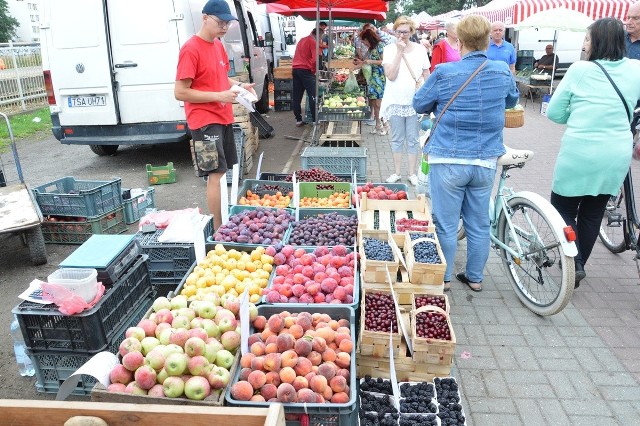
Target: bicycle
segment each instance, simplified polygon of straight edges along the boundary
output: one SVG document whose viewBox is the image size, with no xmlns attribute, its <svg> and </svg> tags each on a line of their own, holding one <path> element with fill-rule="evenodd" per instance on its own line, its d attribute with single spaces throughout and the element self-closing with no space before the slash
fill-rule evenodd
<svg viewBox="0 0 640 426">
<path fill-rule="evenodd" d="M 635 205 L 632 177 L 630 168 L 625 178 L 619 193 L 611 197 L 607 205 L 601 224 L 599 234 L 599 238 L 608 250 L 616 254 L 631 250 L 636 250 L 634 258 L 640 276 L 640 265 L 637 263 L 640 258 L 640 233 L 636 234 L 636 230 L 640 230 L 640 218 L 637 213 Z M 634 132 L 634 146 L 640 142 L 640 123 L 631 127 Z M 634 111 L 635 118 L 634 123 L 640 122 L 640 107 Z"/>
<path fill-rule="evenodd" d="M 542 316 L 552 315 L 561 311 L 570 300 L 574 289 L 575 267 L 573 258 L 577 255 L 577 248 L 575 244 L 575 233 L 571 227 L 566 224 L 557 211 L 547 200 L 535 193 L 527 191 L 514 192 L 513 188 L 506 186 L 506 180 L 510 177 L 508 170 L 522 167 L 533 158 L 533 152 L 528 150 L 517 150 L 507 147 L 507 152 L 497 160 L 501 169 L 498 187 L 489 208 L 491 245 L 501 259 L 507 271 L 511 283 L 520 301 L 533 312 Z M 458 236 L 465 231 L 459 229 Z"/>
</svg>

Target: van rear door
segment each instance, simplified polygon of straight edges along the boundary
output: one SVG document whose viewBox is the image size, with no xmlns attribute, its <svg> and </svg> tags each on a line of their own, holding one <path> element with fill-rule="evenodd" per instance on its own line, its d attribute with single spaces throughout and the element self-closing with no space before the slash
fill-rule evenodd
<svg viewBox="0 0 640 426">
<path fill-rule="evenodd" d="M 105 28 L 105 15 L 102 0 L 58 0 L 56 1 L 42 1 L 41 40 L 43 52 L 47 52 L 47 57 L 43 59 L 43 68 L 50 70 L 57 104 L 51 106 L 52 112 L 59 112 L 60 124 L 64 126 L 73 125 L 112 125 L 117 123 L 116 109 L 110 72 L 108 43 Z"/>
<path fill-rule="evenodd" d="M 178 23 L 183 20 L 183 16 L 175 12 L 173 0 L 108 0 L 108 10 L 114 77 L 119 108 L 120 120 L 122 124 L 149 122 L 184 120 L 184 111 L 174 96 L 174 85 L 180 46 L 178 38 Z"/>
</svg>

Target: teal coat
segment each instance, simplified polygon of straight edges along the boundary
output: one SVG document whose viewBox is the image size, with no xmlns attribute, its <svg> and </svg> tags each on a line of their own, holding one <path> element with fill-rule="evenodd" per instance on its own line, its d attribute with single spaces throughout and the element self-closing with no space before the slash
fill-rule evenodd
<svg viewBox="0 0 640 426">
<path fill-rule="evenodd" d="M 564 77 L 553 94 L 547 109 L 547 117 L 555 122 L 568 125 L 562 138 L 560 150 L 555 166 L 552 189 L 556 193 L 563 196 L 575 196 L 609 194 L 617 193 L 629 168 L 632 156 L 632 137 L 629 120 L 621 100 L 613 87 L 600 68 L 590 61 L 580 61 L 571 65 Z M 624 58 L 619 61 L 599 61 L 607 71 L 624 97 L 631 113 L 640 98 L 640 61 Z"/>
</svg>

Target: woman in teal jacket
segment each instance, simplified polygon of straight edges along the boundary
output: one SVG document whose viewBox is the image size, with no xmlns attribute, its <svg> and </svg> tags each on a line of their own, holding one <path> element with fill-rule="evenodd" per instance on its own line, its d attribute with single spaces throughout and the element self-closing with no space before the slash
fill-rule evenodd
<svg viewBox="0 0 640 426">
<path fill-rule="evenodd" d="M 632 134 L 630 128 L 630 116 L 640 96 L 640 62 L 625 58 L 625 36 L 622 22 L 612 18 L 604 18 L 596 21 L 588 29 L 583 46 L 587 60 L 572 64 L 553 95 L 547 110 L 547 117 L 555 122 L 567 125 L 556 162 L 552 185 L 551 202 L 561 215 L 567 224 L 572 226 L 577 234 L 578 254 L 575 259 L 575 287 L 586 275 L 584 268 L 593 248 L 608 199 L 619 191 L 630 165 L 632 154 Z M 603 71 L 596 63 L 602 65 L 620 91 L 629 110 L 629 115 L 621 99 Z"/>
</svg>

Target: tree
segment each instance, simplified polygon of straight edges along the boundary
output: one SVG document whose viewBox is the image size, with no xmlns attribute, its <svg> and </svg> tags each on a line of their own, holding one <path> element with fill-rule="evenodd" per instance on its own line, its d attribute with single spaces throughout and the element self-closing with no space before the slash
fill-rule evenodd
<svg viewBox="0 0 640 426">
<path fill-rule="evenodd" d="M 16 30 L 19 26 L 19 22 L 14 18 L 10 16 L 8 10 L 8 6 L 6 0 L 0 0 L 0 42 L 7 42 L 11 39 L 16 35 Z"/>
<path fill-rule="evenodd" d="M 417 14 L 424 11 L 433 16 L 448 12 L 454 10 L 461 10 L 468 9 L 472 7 L 479 7 L 486 4 L 491 0 L 404 0 L 400 2 L 403 11 L 402 13 L 406 15 Z"/>
</svg>

